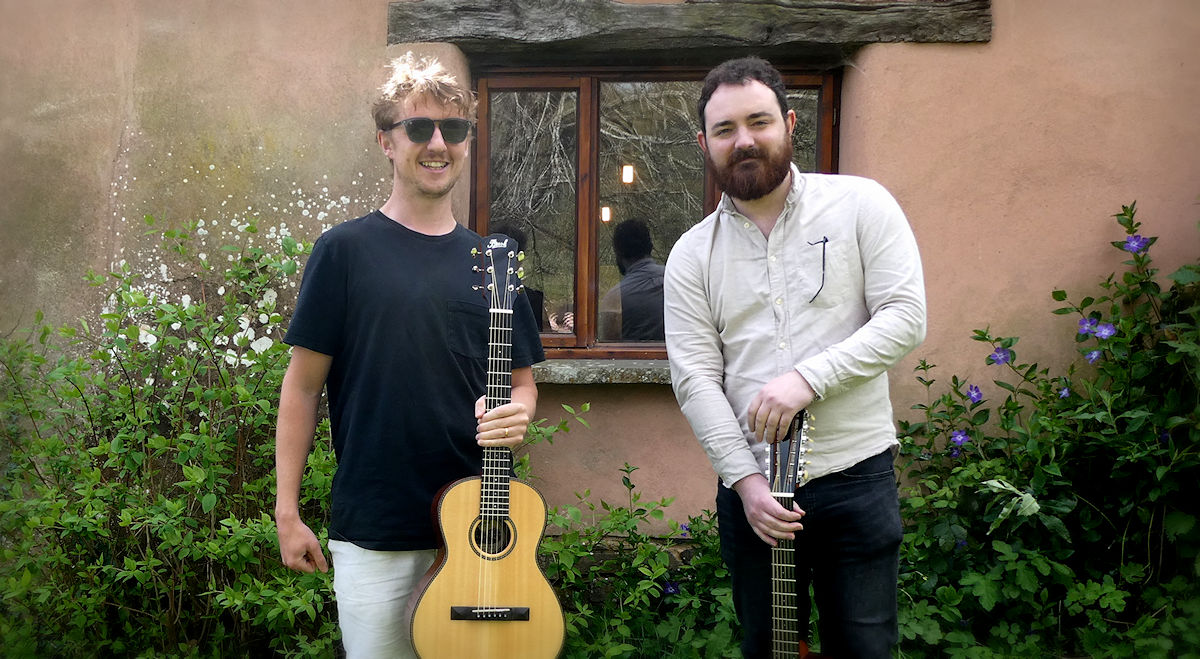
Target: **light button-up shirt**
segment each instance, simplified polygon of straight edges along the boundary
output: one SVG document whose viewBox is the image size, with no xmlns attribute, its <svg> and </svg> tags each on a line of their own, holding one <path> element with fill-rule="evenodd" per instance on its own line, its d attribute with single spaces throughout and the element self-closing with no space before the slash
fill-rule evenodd
<svg viewBox="0 0 1200 659">
<path fill-rule="evenodd" d="M 915 238 L 901 209 L 889 193 L 876 182 L 858 177 L 802 174 L 793 165 L 792 184 L 783 211 L 767 237 L 723 196 L 717 210 L 684 234 L 673 247 L 666 268 L 664 296 L 666 339 L 675 393 L 685 415 L 720 477 L 728 486 L 755 472 L 766 474 L 767 448 L 748 430 L 748 404 L 767 382 L 793 368 L 805 377 L 819 397 L 809 408 L 813 416 L 809 475 L 814 478 L 846 468 L 897 443 L 885 371 L 924 340 L 926 321 L 923 275 Z"/>
</svg>

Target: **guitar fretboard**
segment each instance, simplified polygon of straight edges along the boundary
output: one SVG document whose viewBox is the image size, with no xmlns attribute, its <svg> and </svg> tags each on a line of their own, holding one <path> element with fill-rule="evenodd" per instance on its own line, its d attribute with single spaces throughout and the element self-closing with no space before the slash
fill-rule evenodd
<svg viewBox="0 0 1200 659">
<path fill-rule="evenodd" d="M 777 546 L 772 548 L 772 600 L 771 605 L 772 627 L 772 657 L 793 659 L 798 656 L 800 639 L 797 621 L 797 615 L 794 546 L 794 540 L 779 540 Z M 783 493 L 773 492 L 773 496 L 779 504 L 788 510 L 792 509 L 793 497 L 791 493 Z"/>
<path fill-rule="evenodd" d="M 511 353 L 512 313 L 510 309 L 490 308 L 490 321 L 487 385 L 485 404 L 487 410 L 492 410 L 511 401 Z M 484 519 L 503 519 L 509 515 L 509 481 L 513 463 L 513 451 L 506 447 L 485 447 L 483 453 L 483 468 L 481 489 L 480 516 Z"/>
<path fill-rule="evenodd" d="M 799 654 L 803 642 L 800 618 L 807 620 L 808 610 L 798 611 L 798 601 L 794 541 L 783 539 L 772 550 L 771 601 L 772 635 L 771 656 L 775 659 L 795 659 Z M 792 422 L 785 442 L 771 444 L 769 449 L 770 477 L 772 496 L 784 510 L 792 511 L 796 489 L 807 482 L 808 476 L 807 470 L 808 434 L 811 417 L 803 410 Z"/>
</svg>

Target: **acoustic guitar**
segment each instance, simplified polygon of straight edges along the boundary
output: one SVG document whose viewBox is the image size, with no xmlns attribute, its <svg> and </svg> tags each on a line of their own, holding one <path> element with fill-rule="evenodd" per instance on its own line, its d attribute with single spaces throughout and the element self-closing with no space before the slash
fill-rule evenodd
<svg viewBox="0 0 1200 659">
<path fill-rule="evenodd" d="M 483 475 L 459 480 L 445 487 L 434 503 L 434 515 L 445 542 L 416 597 L 411 622 L 412 643 L 421 659 L 492 659 L 557 657 L 564 641 L 564 618 L 555 594 L 535 560 L 546 521 L 546 505 L 540 493 L 527 483 L 511 478 L 513 452 L 507 447 L 484 447 Z M 487 372 L 486 409 L 490 410 L 511 401 L 511 346 L 513 303 L 521 289 L 516 241 L 497 233 L 486 238 L 477 255 L 483 260 L 481 286 L 489 298 L 490 331 Z"/>
<path fill-rule="evenodd" d="M 820 655 L 810 652 L 802 630 L 807 630 L 808 607 L 798 611 L 798 597 L 795 570 L 794 540 L 778 540 L 771 553 L 771 612 L 772 624 L 771 657 L 775 659 L 814 659 Z M 786 440 L 769 445 L 769 464 L 772 497 L 787 510 L 792 510 L 795 490 L 808 480 L 806 455 L 809 450 L 809 436 L 811 417 L 806 411 L 801 411 L 793 420 Z M 799 624 L 799 615 L 805 616 L 805 624 Z"/>
</svg>

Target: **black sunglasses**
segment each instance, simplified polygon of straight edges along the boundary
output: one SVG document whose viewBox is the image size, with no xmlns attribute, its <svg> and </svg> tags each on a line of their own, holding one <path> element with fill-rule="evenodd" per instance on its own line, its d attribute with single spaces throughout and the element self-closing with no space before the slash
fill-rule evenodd
<svg viewBox="0 0 1200 659">
<path fill-rule="evenodd" d="M 443 140 L 450 144 L 458 144 L 467 139 L 473 126 L 473 122 L 463 118 L 448 118 L 436 120 L 423 117 L 404 119 L 394 123 L 387 128 L 388 132 L 400 126 L 404 127 L 408 139 L 415 143 L 425 143 L 432 139 L 435 127 L 440 128 Z"/>
</svg>

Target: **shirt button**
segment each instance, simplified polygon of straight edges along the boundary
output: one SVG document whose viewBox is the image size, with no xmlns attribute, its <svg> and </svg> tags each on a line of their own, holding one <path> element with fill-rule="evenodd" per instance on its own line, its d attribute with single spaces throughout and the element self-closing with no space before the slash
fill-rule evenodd
<svg viewBox="0 0 1200 659">
<path fill-rule="evenodd" d="M 780 342 L 779 347 L 781 349 L 786 349 L 787 345 L 787 343 L 785 342 Z"/>
<path fill-rule="evenodd" d="M 743 226 L 745 227 L 743 228 L 750 228 L 751 224 L 749 222 L 745 222 Z"/>
<path fill-rule="evenodd" d="M 781 305 L 783 301 L 782 298 L 778 298 L 775 300 L 775 304 L 777 305 Z"/>
<path fill-rule="evenodd" d="M 778 258 L 774 255 L 772 255 L 768 258 L 771 262 L 775 262 L 777 259 Z"/>
</svg>

